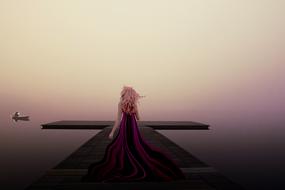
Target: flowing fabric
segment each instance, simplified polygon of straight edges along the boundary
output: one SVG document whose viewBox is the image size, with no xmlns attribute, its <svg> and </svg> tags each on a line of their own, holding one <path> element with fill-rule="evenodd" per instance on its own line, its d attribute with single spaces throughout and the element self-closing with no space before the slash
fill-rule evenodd
<svg viewBox="0 0 285 190">
<path fill-rule="evenodd" d="M 136 119 L 134 114 L 130 114 L 123 112 L 123 115 L 119 127 L 118 133 L 111 143 L 107 147 L 103 159 L 91 164 L 88 169 L 88 173 L 82 178 L 82 182 L 101 182 L 105 183 L 112 182 L 123 182 L 146 181 L 169 181 L 181 179 L 185 179 L 185 176 L 175 162 L 165 153 L 160 149 L 149 144 L 144 140 L 139 131 Z"/>
</svg>

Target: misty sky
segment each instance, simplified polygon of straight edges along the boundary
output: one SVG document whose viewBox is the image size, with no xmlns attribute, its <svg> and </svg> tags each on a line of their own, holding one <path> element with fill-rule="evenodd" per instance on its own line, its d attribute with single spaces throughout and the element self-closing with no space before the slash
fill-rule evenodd
<svg viewBox="0 0 285 190">
<path fill-rule="evenodd" d="M 140 101 L 141 119 L 152 120 L 207 119 L 212 113 L 264 113 L 279 114 L 284 113 L 285 78 L 284 74 L 285 68 L 285 16 L 284 11 L 285 1 L 255 0 L 154 0 L 135 1 L 131 0 L 96 1 L 86 0 L 52 0 L 46 1 L 40 0 L 28 1 L 0 0 L 0 77 L 1 115 L 16 111 L 21 111 L 31 114 L 48 114 L 62 119 L 66 118 L 113 119 L 122 85 L 131 85 L 142 95 L 147 96 Z"/>
</svg>

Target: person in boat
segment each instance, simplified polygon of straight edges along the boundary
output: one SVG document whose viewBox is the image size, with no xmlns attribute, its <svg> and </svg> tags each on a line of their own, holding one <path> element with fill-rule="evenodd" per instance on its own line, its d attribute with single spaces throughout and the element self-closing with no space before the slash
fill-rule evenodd
<svg viewBox="0 0 285 190">
<path fill-rule="evenodd" d="M 13 120 L 17 122 L 19 120 L 25 121 L 29 121 L 29 116 L 20 116 L 20 113 L 19 112 L 15 112 L 13 116 L 12 117 Z"/>
</svg>

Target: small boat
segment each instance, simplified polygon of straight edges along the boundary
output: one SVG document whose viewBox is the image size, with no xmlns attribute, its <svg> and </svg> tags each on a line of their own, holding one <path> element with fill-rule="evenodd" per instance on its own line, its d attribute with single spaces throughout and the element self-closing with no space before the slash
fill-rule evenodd
<svg viewBox="0 0 285 190">
<path fill-rule="evenodd" d="M 18 120 L 25 121 L 29 121 L 29 116 L 20 116 L 20 113 L 19 112 L 15 112 L 13 116 L 12 117 L 13 120 L 17 122 Z"/>
</svg>

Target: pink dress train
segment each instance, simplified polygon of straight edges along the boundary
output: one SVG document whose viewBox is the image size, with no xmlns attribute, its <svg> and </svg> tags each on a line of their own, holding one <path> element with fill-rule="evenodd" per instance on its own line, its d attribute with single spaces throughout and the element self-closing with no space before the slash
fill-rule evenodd
<svg viewBox="0 0 285 190">
<path fill-rule="evenodd" d="M 173 160 L 159 148 L 149 144 L 144 140 L 139 131 L 136 119 L 134 114 L 128 114 L 124 112 L 119 126 L 119 130 L 117 134 L 110 144 L 107 147 L 103 159 L 90 165 L 88 169 L 88 173 L 82 177 L 82 182 L 101 182 L 105 183 L 112 182 L 123 182 L 146 181 L 169 181 L 182 179 L 186 179 L 184 174 Z"/>
</svg>

